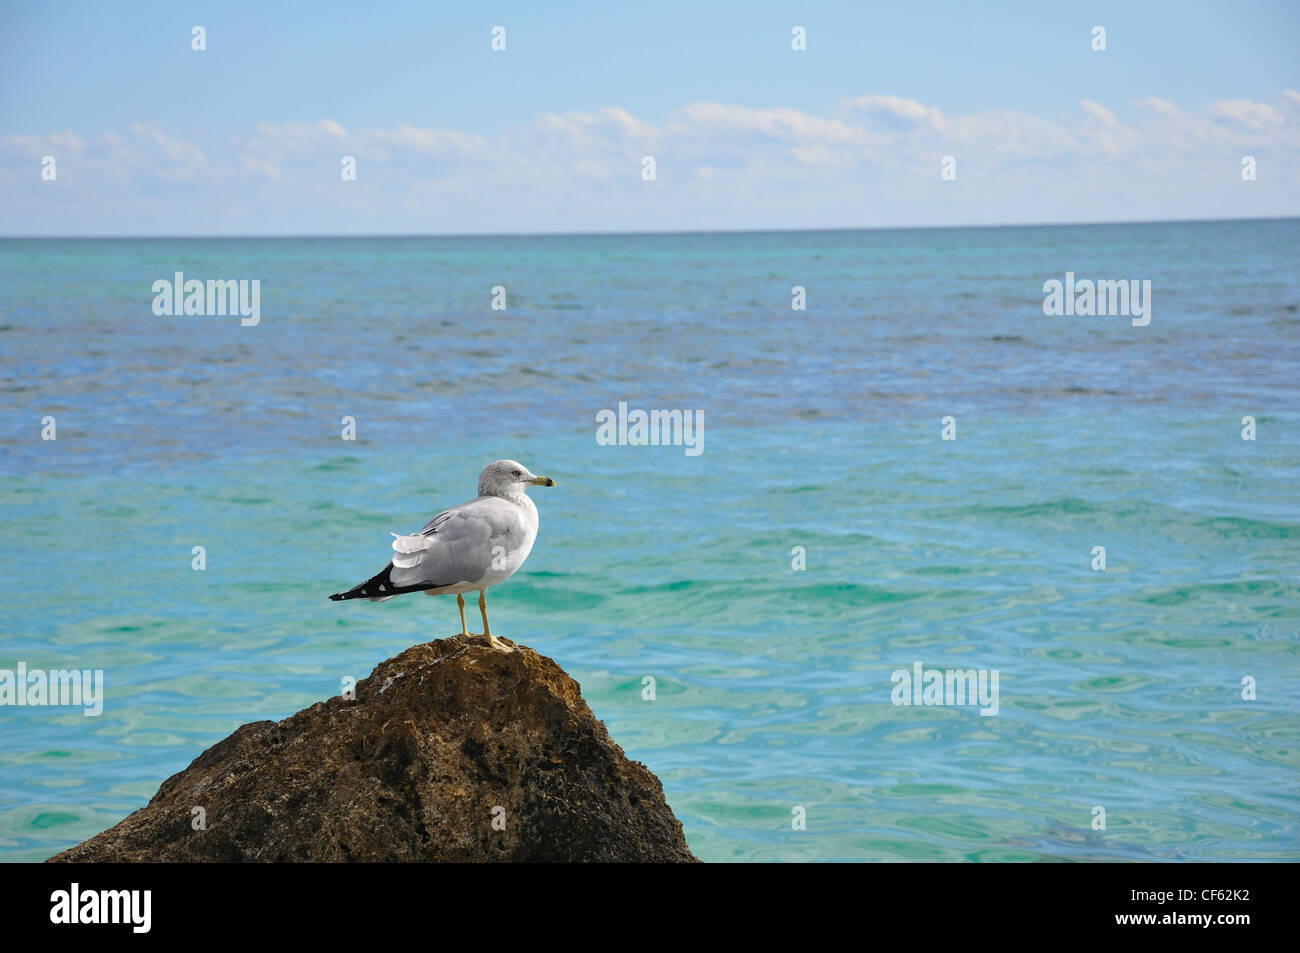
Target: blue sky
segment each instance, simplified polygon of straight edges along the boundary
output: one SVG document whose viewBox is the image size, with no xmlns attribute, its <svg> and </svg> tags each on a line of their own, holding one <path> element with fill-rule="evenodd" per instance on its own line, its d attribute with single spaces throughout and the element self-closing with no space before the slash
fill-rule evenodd
<svg viewBox="0 0 1300 953">
<path fill-rule="evenodd" d="M 1300 7 L 1299 3 L 856 3 L 446 4 L 5 3 L 0 13 L 0 234 L 340 234 L 850 227 L 1300 215 Z M 1257 180 L 1243 183 L 1239 165 L 1246 154 L 1257 159 Z M 796 24 L 807 30 L 807 50 L 792 51 L 789 35 Z M 339 176 L 343 155 L 357 158 L 356 182 Z M 492 51 L 490 30 L 506 27 L 506 51 Z M 956 180 L 939 178 L 944 155 L 956 158 Z M 206 28 L 206 51 L 190 49 L 195 24 Z M 1095 25 L 1106 27 L 1106 51 L 1090 48 Z M 644 155 L 656 157 L 656 180 L 641 178 Z M 54 156 L 56 180 L 41 180 L 41 162 Z"/>
</svg>

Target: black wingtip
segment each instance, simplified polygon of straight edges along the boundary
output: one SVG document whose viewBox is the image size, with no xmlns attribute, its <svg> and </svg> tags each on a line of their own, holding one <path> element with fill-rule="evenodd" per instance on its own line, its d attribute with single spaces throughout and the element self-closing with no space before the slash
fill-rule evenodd
<svg viewBox="0 0 1300 953">
<path fill-rule="evenodd" d="M 392 586 L 390 575 L 393 567 L 390 562 L 382 571 L 366 581 L 345 591 L 333 594 L 329 597 L 331 601 L 338 601 L 365 598 L 379 598 L 397 594 L 409 590 L 401 589 L 396 589 Z"/>
<path fill-rule="evenodd" d="M 365 598 L 382 600 L 402 594 L 440 588 L 442 585 L 428 584 L 418 584 L 410 586 L 396 586 L 392 583 L 391 574 L 393 567 L 391 563 L 386 568 L 370 579 L 347 591 L 330 595 L 330 601 L 338 601 Z"/>
</svg>

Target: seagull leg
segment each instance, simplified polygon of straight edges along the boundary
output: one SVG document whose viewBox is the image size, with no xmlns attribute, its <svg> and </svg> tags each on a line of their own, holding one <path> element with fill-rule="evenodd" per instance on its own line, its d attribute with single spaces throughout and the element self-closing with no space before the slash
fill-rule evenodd
<svg viewBox="0 0 1300 953">
<path fill-rule="evenodd" d="M 469 635 L 466 624 L 465 611 L 465 601 L 462 594 L 458 593 L 457 598 L 459 612 L 462 625 L 462 630 L 461 635 L 466 637 Z"/>
<path fill-rule="evenodd" d="M 497 639 L 491 634 L 488 622 L 485 590 L 480 590 L 479 603 L 479 607 L 481 612 L 484 628 L 484 633 L 488 640 L 491 647 L 497 649 L 508 652 L 514 649 Z"/>
</svg>

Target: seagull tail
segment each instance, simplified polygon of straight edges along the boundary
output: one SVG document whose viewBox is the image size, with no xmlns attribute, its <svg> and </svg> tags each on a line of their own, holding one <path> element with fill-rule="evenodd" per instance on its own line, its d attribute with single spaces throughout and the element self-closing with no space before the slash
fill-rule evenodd
<svg viewBox="0 0 1300 953">
<path fill-rule="evenodd" d="M 423 587 L 395 587 L 391 580 L 392 566 L 391 562 L 386 568 L 368 580 L 348 590 L 330 595 L 329 600 L 338 601 L 361 598 L 367 598 L 376 601 L 382 601 L 405 592 L 415 591 Z"/>
</svg>

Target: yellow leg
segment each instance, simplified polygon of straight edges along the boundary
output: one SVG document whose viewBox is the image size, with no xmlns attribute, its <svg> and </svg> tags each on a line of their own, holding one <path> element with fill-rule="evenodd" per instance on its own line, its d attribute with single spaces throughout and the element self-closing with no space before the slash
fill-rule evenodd
<svg viewBox="0 0 1300 953">
<path fill-rule="evenodd" d="M 461 636 L 468 636 L 469 634 L 467 629 L 465 613 L 465 601 L 462 595 L 458 593 L 457 596 L 458 607 L 462 626 Z"/>
<path fill-rule="evenodd" d="M 509 646 L 497 639 L 491 634 L 487 615 L 485 590 L 480 590 L 479 603 L 479 607 L 481 612 L 484 628 L 484 633 L 492 647 L 504 651 L 513 651 Z"/>
</svg>

